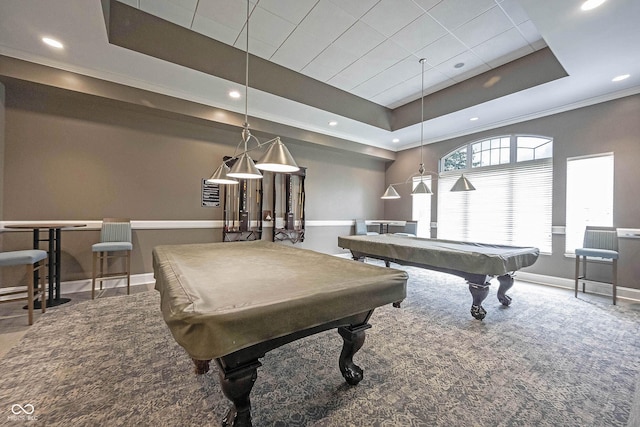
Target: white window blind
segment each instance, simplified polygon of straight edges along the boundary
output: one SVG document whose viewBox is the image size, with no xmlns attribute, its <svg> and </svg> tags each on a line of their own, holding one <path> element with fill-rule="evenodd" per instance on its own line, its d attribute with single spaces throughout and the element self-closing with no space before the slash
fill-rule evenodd
<svg viewBox="0 0 640 427">
<path fill-rule="evenodd" d="M 600 226 L 613 226 L 613 220 L 614 153 L 606 153 L 600 155 L 567 159 L 566 215 L 566 230 L 565 249 L 566 253 L 575 253 L 575 248 L 582 248 L 584 232 L 587 225 Z"/>
<path fill-rule="evenodd" d="M 451 188 L 460 175 L 460 171 L 444 172 L 438 182 L 438 238 L 465 241 L 523 246 L 534 246 L 547 253 L 551 252 L 553 166 L 551 157 L 539 160 L 467 170 L 464 173 L 477 190 L 466 192 L 450 192 Z"/>
<path fill-rule="evenodd" d="M 430 238 L 431 211 L 431 200 L 434 195 L 426 194 L 417 194 L 412 196 L 412 220 L 417 221 L 417 236 L 421 237 Z M 431 176 L 424 176 L 424 183 L 433 191 Z M 420 182 L 420 177 L 413 177 L 412 189 L 415 189 L 416 185 Z"/>
</svg>

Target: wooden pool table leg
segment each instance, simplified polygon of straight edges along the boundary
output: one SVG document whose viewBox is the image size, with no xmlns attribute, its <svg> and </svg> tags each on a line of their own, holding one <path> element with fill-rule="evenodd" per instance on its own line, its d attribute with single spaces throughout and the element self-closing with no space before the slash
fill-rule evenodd
<svg viewBox="0 0 640 427">
<path fill-rule="evenodd" d="M 210 361 L 212 360 L 201 360 L 193 358 L 192 358 L 195 368 L 195 372 L 197 375 L 201 375 L 205 374 L 209 371 L 210 367 Z"/>
<path fill-rule="evenodd" d="M 514 281 L 513 276 L 509 274 L 505 274 L 507 275 L 498 276 L 498 280 L 500 284 L 497 294 L 497 299 L 505 306 L 509 306 L 513 300 L 507 294 L 506 296 L 506 291 L 510 289 L 513 285 Z"/>
<path fill-rule="evenodd" d="M 365 339 L 365 331 L 372 326 L 367 323 L 362 325 L 345 327 L 339 327 L 338 332 L 343 339 L 343 347 L 339 359 L 339 367 L 342 374 L 349 385 L 357 385 L 363 378 L 363 370 L 353 362 L 353 355 L 363 346 Z"/>
<path fill-rule="evenodd" d="M 471 314 L 475 319 L 479 320 L 483 320 L 486 315 L 486 310 L 482 307 L 482 303 L 488 295 L 489 291 L 489 284 L 480 285 L 478 284 L 469 282 L 469 289 L 472 295 L 473 299 L 471 310 Z"/>
<path fill-rule="evenodd" d="M 237 427 L 251 427 L 251 413 L 250 394 L 253 386 L 257 378 L 257 368 L 262 365 L 257 359 L 253 361 L 236 368 L 228 368 L 220 359 L 216 359 L 219 369 L 218 369 L 221 388 L 224 395 L 234 403 L 222 421 L 222 427 L 232 426 Z"/>
</svg>

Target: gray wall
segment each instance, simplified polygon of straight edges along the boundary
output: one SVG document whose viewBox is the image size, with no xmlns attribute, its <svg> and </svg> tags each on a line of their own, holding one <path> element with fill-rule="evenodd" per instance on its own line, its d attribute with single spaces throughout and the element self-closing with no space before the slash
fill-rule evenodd
<svg viewBox="0 0 640 427">
<path fill-rule="evenodd" d="M 566 158 L 613 151 L 615 164 L 614 179 L 614 225 L 620 228 L 640 228 L 640 135 L 640 95 L 635 95 L 546 117 L 424 146 L 425 168 L 436 172 L 439 159 L 454 149 L 469 142 L 492 136 L 516 133 L 548 136 L 554 138 L 553 226 L 565 226 Z M 564 234 L 553 234 L 552 255 L 542 255 L 537 263 L 526 271 L 533 273 L 573 279 L 575 259 L 564 256 Z M 640 289 L 640 239 L 629 239 L 621 238 L 619 242 L 621 255 L 619 270 L 619 281 L 622 286 Z M 408 175 L 417 171 L 420 157 L 419 148 L 399 152 L 395 162 L 389 165 L 386 178 L 387 184 L 405 180 Z M 385 201 L 385 216 L 392 219 L 407 219 L 411 217 L 411 199 L 408 195 L 409 186 L 398 186 L 402 199 Z M 437 198 L 434 194 L 432 201 L 432 221 L 437 221 Z M 500 201 L 487 201 L 487 209 L 491 209 L 491 205 Z"/>
<path fill-rule="evenodd" d="M 232 154 L 240 138 L 240 128 L 215 126 L 208 121 L 150 109 L 132 108 L 127 104 L 32 84 L 7 85 L 4 116 L 5 158 L 2 164 L 4 181 L 2 219 L 7 223 L 14 221 L 99 220 L 105 217 L 128 217 L 134 220 L 222 220 L 222 209 L 200 207 L 201 179 L 208 177 L 219 164 L 223 156 Z M 358 217 L 383 217 L 383 203 L 377 196 L 384 188 L 385 165 L 383 160 L 355 153 L 318 147 L 288 138 L 285 142 L 300 165 L 307 167 L 306 190 L 306 219 L 318 221 L 350 221 Z M 158 244 L 221 241 L 222 229 L 134 230 L 133 274 L 151 272 L 151 249 Z M 90 278 L 91 264 L 91 244 L 98 240 L 99 230 L 77 230 L 63 231 L 62 281 Z M 337 235 L 352 233 L 352 226 L 329 224 L 308 228 L 305 243 L 296 245 L 329 253 L 342 252 L 337 246 Z M 5 250 L 31 248 L 31 232 L 5 232 L 0 233 Z"/>
</svg>

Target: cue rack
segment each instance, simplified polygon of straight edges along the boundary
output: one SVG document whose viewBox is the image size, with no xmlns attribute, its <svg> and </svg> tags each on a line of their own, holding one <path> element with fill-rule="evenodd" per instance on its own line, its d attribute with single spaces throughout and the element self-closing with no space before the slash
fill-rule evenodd
<svg viewBox="0 0 640 427">
<path fill-rule="evenodd" d="M 294 244 L 300 242 L 304 242 L 305 232 L 305 186 L 306 168 L 301 167 L 299 171 L 290 173 L 274 173 L 270 174 L 272 179 L 272 208 L 274 224 L 272 230 L 272 237 L 274 242 L 283 241 L 288 241 Z"/>
<path fill-rule="evenodd" d="M 224 185 L 223 222 L 223 242 L 240 241 L 261 240 L 262 236 L 262 216 L 263 200 L 262 179 L 239 179 L 239 185 Z M 223 159 L 225 160 L 230 168 L 237 161 L 226 155 Z"/>
</svg>

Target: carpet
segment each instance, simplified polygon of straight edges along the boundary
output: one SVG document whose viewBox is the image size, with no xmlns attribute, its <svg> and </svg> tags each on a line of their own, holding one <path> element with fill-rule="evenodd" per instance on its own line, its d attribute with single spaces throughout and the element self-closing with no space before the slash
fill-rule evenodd
<svg viewBox="0 0 640 427">
<path fill-rule="evenodd" d="M 484 304 L 488 312 L 485 321 L 474 320 L 469 313 L 471 298 L 465 283 L 457 277 L 404 266 L 409 273 L 408 296 L 400 309 L 384 306 L 374 312 L 363 348 L 353 358 L 364 370 L 364 380 L 355 387 L 347 386 L 336 366 L 342 342 L 336 331 L 329 331 L 291 343 L 265 355 L 252 394 L 253 426 L 626 426 L 638 408 L 637 389 L 640 384 L 640 309 L 637 304 L 611 305 L 609 299 L 575 298 L 571 292 L 518 283 L 509 292 L 515 302 L 506 308 L 496 300 L 497 283 Z M 49 310 L 1 360 L 0 385 L 0 425 L 95 426 L 218 426 L 230 404 L 220 391 L 215 364 L 207 375 L 195 376 L 190 358 L 173 340 L 161 316 L 157 291 L 77 303 Z"/>
</svg>

